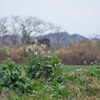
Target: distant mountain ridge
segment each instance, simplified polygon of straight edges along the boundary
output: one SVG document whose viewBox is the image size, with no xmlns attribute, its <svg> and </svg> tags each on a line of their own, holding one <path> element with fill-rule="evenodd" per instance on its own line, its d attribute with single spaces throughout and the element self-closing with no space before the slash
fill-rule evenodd
<svg viewBox="0 0 100 100">
<path fill-rule="evenodd" d="M 48 38 L 50 40 L 50 42 L 52 45 L 58 45 L 58 41 L 60 42 L 63 46 L 69 45 L 69 44 L 74 41 L 87 40 L 89 39 L 81 35 L 78 34 L 73 34 L 71 35 L 68 32 L 61 32 L 57 34 L 57 33 L 50 33 L 46 35 L 43 35 L 43 36 L 39 36 L 39 38 L 43 38 L 43 37 Z M 58 40 L 59 39 L 59 40 Z"/>
<path fill-rule="evenodd" d="M 36 38 L 46 38 L 50 40 L 50 44 L 54 46 L 58 45 L 59 43 L 57 42 L 59 42 L 64 46 L 66 46 L 70 44 L 71 42 L 76 41 L 85 40 L 89 40 L 89 38 L 87 38 L 84 36 L 77 34 L 72 34 L 72 35 L 67 32 L 61 32 L 59 33 L 51 33 L 37 36 L 37 37 L 32 36 L 33 40 Z M 6 42 L 11 44 L 10 38 L 8 37 L 6 41 Z M 21 37 L 19 34 L 18 39 L 20 45 L 21 42 Z M 3 37 L 0 37 L 0 45 L 2 42 Z M 98 40 L 96 41 L 100 40 L 100 38 L 91 38 L 96 40 Z"/>
</svg>

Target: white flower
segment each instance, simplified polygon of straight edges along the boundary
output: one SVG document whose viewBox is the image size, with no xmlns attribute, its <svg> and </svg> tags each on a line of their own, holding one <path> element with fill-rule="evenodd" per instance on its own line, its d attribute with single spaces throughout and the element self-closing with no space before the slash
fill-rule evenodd
<svg viewBox="0 0 100 100">
<path fill-rule="evenodd" d="M 36 47 L 36 44 L 34 44 L 33 47 Z"/>
<path fill-rule="evenodd" d="M 48 59 L 49 58 L 52 56 L 48 55 Z"/>
<path fill-rule="evenodd" d="M 41 48 L 42 47 L 45 45 L 41 44 Z"/>
<path fill-rule="evenodd" d="M 34 54 L 35 55 L 37 55 L 39 53 L 35 51 Z"/>
<path fill-rule="evenodd" d="M 29 52 L 29 49 L 27 47 L 26 52 Z"/>
<path fill-rule="evenodd" d="M 41 47 L 46 48 L 46 45 L 45 44 L 41 44 Z"/>
<path fill-rule="evenodd" d="M 84 65 L 88 64 L 87 63 L 87 61 L 84 61 Z"/>
<path fill-rule="evenodd" d="M 44 48 L 46 48 L 46 45 L 43 45 Z"/>
<path fill-rule="evenodd" d="M 91 62 L 90 65 L 93 65 L 95 63 Z"/>
</svg>

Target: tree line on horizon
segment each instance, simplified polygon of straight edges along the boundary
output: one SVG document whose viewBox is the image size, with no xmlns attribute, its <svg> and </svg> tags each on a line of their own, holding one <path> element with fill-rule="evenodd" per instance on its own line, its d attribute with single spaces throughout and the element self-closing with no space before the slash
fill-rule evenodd
<svg viewBox="0 0 100 100">
<path fill-rule="evenodd" d="M 45 21 L 40 19 L 36 17 L 30 17 L 32 16 L 27 17 L 13 16 L 9 18 L 8 17 L 0 18 L 0 37 L 2 38 L 1 40 L 1 44 L 7 44 L 7 40 L 8 38 L 13 45 L 19 44 L 19 39 L 20 37 L 20 42 L 23 44 L 29 44 L 33 43 L 33 37 L 37 37 L 35 36 L 40 35 L 47 33 L 60 33 L 61 29 L 61 27 L 59 26 L 54 25 L 53 23 L 45 22 Z M 58 42 L 60 41 L 60 38 L 57 34 Z"/>
</svg>

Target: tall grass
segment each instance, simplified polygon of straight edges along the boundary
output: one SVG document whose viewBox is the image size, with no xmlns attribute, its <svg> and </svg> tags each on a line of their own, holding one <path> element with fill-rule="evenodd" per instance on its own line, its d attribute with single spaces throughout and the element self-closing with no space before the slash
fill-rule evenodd
<svg viewBox="0 0 100 100">
<path fill-rule="evenodd" d="M 56 52 L 57 52 L 59 56 L 62 60 L 63 63 L 65 64 L 69 64 L 73 65 L 71 64 L 78 65 L 76 64 L 80 65 L 83 65 L 85 60 L 86 62 L 86 64 L 91 64 L 91 62 L 95 62 L 98 61 L 99 63 L 100 59 L 100 42 L 93 40 L 89 41 L 77 41 L 72 43 L 67 47 L 58 49 Z"/>
<path fill-rule="evenodd" d="M 100 40 L 99 42 L 94 40 L 90 40 L 84 41 L 84 40 L 82 41 L 77 41 L 73 42 L 68 46 L 63 48 L 59 48 L 56 50 L 55 51 L 61 59 L 64 64 L 77 65 L 83 65 L 85 60 L 87 65 L 92 64 L 94 64 L 90 62 L 100 62 Z M 18 63 L 22 63 L 24 62 L 23 58 L 23 54 L 27 47 L 31 46 L 29 45 L 22 45 L 12 46 L 4 45 L 0 45 L 0 61 L 1 61 L 8 57 L 12 58 L 12 59 Z"/>
</svg>

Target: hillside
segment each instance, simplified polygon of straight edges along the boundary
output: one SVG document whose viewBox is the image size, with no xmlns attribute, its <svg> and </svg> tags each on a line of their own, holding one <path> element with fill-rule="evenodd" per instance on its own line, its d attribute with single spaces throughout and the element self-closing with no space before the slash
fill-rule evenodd
<svg viewBox="0 0 100 100">
<path fill-rule="evenodd" d="M 51 33 L 43 35 L 40 35 L 36 37 L 32 36 L 31 39 L 31 41 L 34 41 L 35 38 L 41 39 L 46 38 L 50 40 L 50 44 L 53 46 L 56 46 L 60 44 L 63 46 L 66 46 L 70 44 L 71 42 L 76 41 L 85 40 L 89 40 L 89 38 L 87 38 L 81 35 L 77 34 L 72 34 L 72 35 L 67 32 L 59 32 L 61 33 L 56 34 L 58 33 Z M 7 43 L 8 44 L 12 44 L 11 38 L 10 35 L 5 39 L 6 44 Z M 17 38 L 18 38 L 18 43 L 21 44 L 22 44 L 22 38 L 19 34 Z M 3 37 L 0 36 L 0 44 L 2 44 Z M 91 38 L 96 40 L 98 40 L 96 41 L 100 40 L 99 38 Z"/>
<path fill-rule="evenodd" d="M 56 44 L 57 46 L 60 41 L 60 44 L 64 45 L 62 46 L 66 46 L 69 45 L 71 42 L 76 41 L 85 40 L 89 39 L 81 35 L 77 34 L 73 34 L 71 35 L 67 32 L 62 32 L 58 34 L 54 33 L 55 34 L 51 33 L 47 34 L 48 35 L 39 36 L 39 38 L 44 38 L 44 37 L 49 39 L 51 44 L 55 46 Z"/>
</svg>

